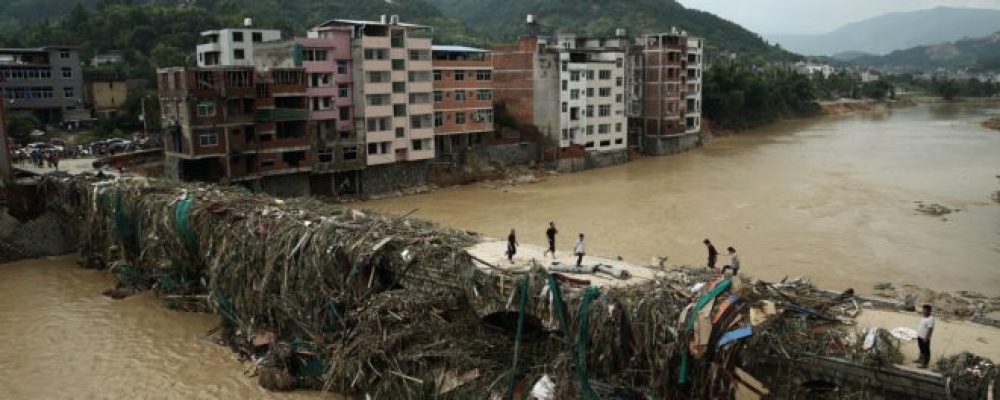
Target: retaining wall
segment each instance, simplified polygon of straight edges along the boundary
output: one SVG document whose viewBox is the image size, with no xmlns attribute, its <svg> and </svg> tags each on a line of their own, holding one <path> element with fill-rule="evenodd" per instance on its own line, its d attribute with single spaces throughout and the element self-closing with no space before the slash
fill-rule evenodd
<svg viewBox="0 0 1000 400">
<path fill-rule="evenodd" d="M 643 153 L 650 155 L 668 155 L 681 153 L 700 147 L 704 144 L 700 133 L 686 133 L 684 134 L 665 136 L 642 136 L 642 145 Z"/>
</svg>

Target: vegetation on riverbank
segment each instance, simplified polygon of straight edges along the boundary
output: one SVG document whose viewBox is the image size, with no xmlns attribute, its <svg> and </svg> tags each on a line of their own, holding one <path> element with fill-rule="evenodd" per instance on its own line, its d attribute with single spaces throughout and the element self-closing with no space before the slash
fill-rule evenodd
<svg viewBox="0 0 1000 400">
<path fill-rule="evenodd" d="M 776 121 L 781 118 L 811 115 L 817 115 L 820 111 L 817 101 L 816 90 L 808 76 L 783 68 L 759 68 L 755 66 L 731 64 L 716 66 L 705 71 L 703 91 L 703 110 L 705 118 L 711 121 L 717 126 L 724 129 L 748 129 Z"/>
</svg>

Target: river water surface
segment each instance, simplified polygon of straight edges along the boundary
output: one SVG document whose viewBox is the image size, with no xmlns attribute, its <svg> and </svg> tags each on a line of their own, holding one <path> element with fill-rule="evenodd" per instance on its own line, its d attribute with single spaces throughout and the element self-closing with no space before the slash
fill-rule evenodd
<svg viewBox="0 0 1000 400">
<path fill-rule="evenodd" d="M 649 158 L 615 167 L 547 178 L 543 183 L 500 189 L 479 185 L 447 189 L 423 195 L 367 202 L 359 206 L 398 214 L 419 209 L 415 216 L 500 238 L 516 227 L 521 242 L 544 245 L 547 221 L 554 220 L 560 230 L 560 249 L 571 252 L 576 233 L 586 233 L 589 253 L 620 256 L 637 263 L 647 263 L 655 256 L 670 256 L 668 264 L 705 264 L 704 238 L 711 238 L 721 252 L 727 246 L 738 248 L 744 273 L 767 279 L 805 276 L 824 286 L 870 291 L 876 282 L 910 283 L 940 290 L 970 290 L 1000 296 L 1000 204 L 992 203 L 991 194 L 1000 189 L 1000 133 L 979 126 L 991 114 L 1000 112 L 1000 105 L 936 104 L 836 117 L 792 121 L 712 141 L 704 148 L 677 156 Z M 942 218 L 915 213 L 916 200 L 963 210 Z"/>
<path fill-rule="evenodd" d="M 671 264 L 703 263 L 702 238 L 711 237 L 719 247 L 733 245 L 740 250 L 745 272 L 760 277 L 807 276 L 827 287 L 869 290 L 876 281 L 911 283 L 943 290 L 971 290 L 1000 295 L 1000 205 L 990 203 L 990 194 L 1000 188 L 1000 133 L 980 128 L 979 123 L 999 107 L 968 105 L 932 105 L 876 113 L 789 122 L 712 141 L 707 147 L 673 157 L 648 158 L 616 167 L 548 178 L 545 182 L 501 190 L 482 185 L 446 189 L 431 194 L 363 203 L 359 206 L 398 213 L 417 209 L 420 217 L 498 237 L 517 227 L 522 242 L 543 245 L 545 224 L 554 219 L 561 229 L 560 248 L 568 252 L 575 232 L 586 232 L 590 253 L 621 256 L 635 262 L 645 262 L 655 255 L 669 255 Z M 76 268 L 72 256 L 0 265 L 0 399 L 281 399 L 322 398 L 318 393 L 271 394 L 242 373 L 246 367 L 227 349 L 204 338 L 217 321 L 215 316 L 168 311 L 149 294 L 114 302 L 100 294 L 112 284 L 106 273 Z M 943 219 L 915 214 L 915 200 L 963 209 Z"/>
</svg>

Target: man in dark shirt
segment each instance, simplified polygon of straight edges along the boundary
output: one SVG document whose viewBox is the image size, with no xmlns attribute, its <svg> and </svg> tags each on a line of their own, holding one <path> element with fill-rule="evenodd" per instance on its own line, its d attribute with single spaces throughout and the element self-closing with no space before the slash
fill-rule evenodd
<svg viewBox="0 0 1000 400">
<path fill-rule="evenodd" d="M 556 248 L 555 243 L 556 236 L 558 232 L 554 224 L 554 222 L 550 222 L 550 226 L 546 231 L 546 235 L 548 240 L 549 248 L 544 253 L 543 251 L 543 256 L 551 251 L 553 258 L 556 258 L 555 253 Z"/>
<path fill-rule="evenodd" d="M 513 228 L 508 237 L 508 244 L 507 255 L 509 260 L 513 265 L 513 258 L 516 253 L 518 245 L 516 238 L 515 230 Z"/>
<path fill-rule="evenodd" d="M 708 259 L 707 263 L 708 267 L 714 269 L 716 264 L 717 258 L 718 253 L 714 246 L 709 239 L 705 239 L 703 242 L 707 247 L 708 255 Z"/>
</svg>

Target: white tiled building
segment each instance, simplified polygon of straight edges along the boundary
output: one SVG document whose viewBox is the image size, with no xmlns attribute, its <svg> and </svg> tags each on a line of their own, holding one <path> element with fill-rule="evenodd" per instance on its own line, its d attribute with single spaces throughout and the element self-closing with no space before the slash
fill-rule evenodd
<svg viewBox="0 0 1000 400">
<path fill-rule="evenodd" d="M 256 29 L 249 27 L 251 21 L 247 20 L 245 28 L 236 28 L 205 31 L 201 33 L 202 41 L 197 47 L 197 63 L 198 67 L 219 66 L 254 66 L 254 44 L 258 43 L 276 41 L 281 39 L 281 30 Z"/>
</svg>

